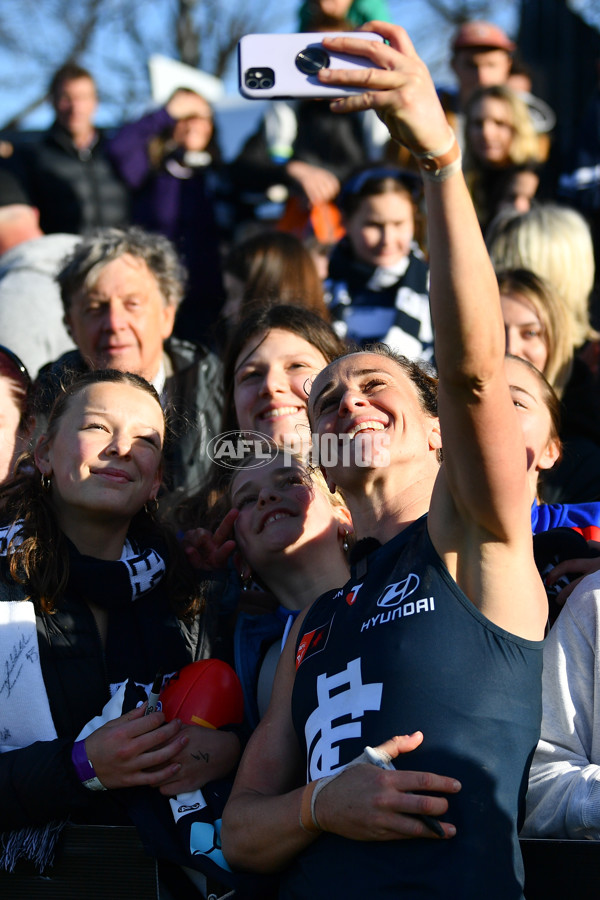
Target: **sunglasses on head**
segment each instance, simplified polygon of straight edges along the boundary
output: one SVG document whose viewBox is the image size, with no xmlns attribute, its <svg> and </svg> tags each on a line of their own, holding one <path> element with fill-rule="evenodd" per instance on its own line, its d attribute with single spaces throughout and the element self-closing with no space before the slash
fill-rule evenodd
<svg viewBox="0 0 600 900">
<path fill-rule="evenodd" d="M 31 377 L 25 365 L 19 357 L 9 348 L 3 345 L 0 345 L 0 359 L 3 355 L 7 361 L 8 360 L 12 368 L 18 372 L 21 377 L 25 387 L 29 388 L 32 383 Z"/>
</svg>

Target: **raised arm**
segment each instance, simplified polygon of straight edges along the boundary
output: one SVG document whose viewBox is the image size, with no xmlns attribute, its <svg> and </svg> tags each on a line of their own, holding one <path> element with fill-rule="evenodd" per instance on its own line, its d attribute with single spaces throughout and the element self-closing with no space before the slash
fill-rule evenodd
<svg viewBox="0 0 600 900">
<path fill-rule="evenodd" d="M 367 91 L 335 101 L 333 108 L 342 112 L 373 107 L 386 123 L 393 138 L 408 147 L 417 159 L 423 175 L 427 210 L 430 259 L 430 300 L 435 333 L 435 354 L 439 376 L 439 409 L 445 461 L 430 506 L 429 530 L 435 546 L 466 595 L 499 625 L 530 638 L 542 638 L 545 600 L 535 581 L 531 543 L 525 445 L 504 370 L 504 333 L 496 279 L 461 170 L 459 150 L 427 69 L 403 29 L 379 21 L 363 27 L 381 34 L 390 43 L 362 42 L 350 36 L 325 40 L 332 49 L 367 56 L 378 67 L 350 72 L 323 70 L 318 75 L 323 81 L 363 86 Z M 513 554 L 513 563 L 525 572 L 522 607 L 519 598 L 486 589 L 510 562 L 500 557 L 505 550 Z M 491 556 L 482 555 L 482 546 L 493 547 Z"/>
<path fill-rule="evenodd" d="M 148 114 L 140 119 L 123 125 L 108 146 L 108 153 L 120 175 L 130 188 L 137 189 L 142 187 L 151 170 L 151 164 L 148 149 L 150 140 L 165 130 L 173 126 L 176 120 L 165 107 Z"/>
<path fill-rule="evenodd" d="M 451 490 L 458 506 L 469 506 L 469 513 L 495 531 L 499 527 L 495 519 L 496 509 L 505 503 L 507 487 L 505 473 L 509 466 L 508 453 L 515 469 L 523 468 L 524 450 L 517 440 L 506 441 L 507 425 L 517 424 L 503 370 L 505 341 L 496 280 L 461 169 L 459 148 L 439 101 L 430 74 L 403 29 L 377 21 L 364 27 L 378 32 L 389 41 L 389 46 L 345 37 L 324 41 L 330 47 L 367 56 L 382 70 L 375 68 L 356 72 L 320 71 L 323 80 L 365 85 L 366 92 L 336 101 L 332 107 L 342 112 L 373 107 L 387 125 L 393 139 L 406 146 L 416 157 L 423 175 L 427 212 L 430 261 L 430 300 L 435 332 L 435 353 L 440 379 L 440 412 Z M 486 464 L 490 452 L 502 465 L 501 473 Z M 522 485 L 520 478 L 517 492 L 520 497 Z"/>
</svg>

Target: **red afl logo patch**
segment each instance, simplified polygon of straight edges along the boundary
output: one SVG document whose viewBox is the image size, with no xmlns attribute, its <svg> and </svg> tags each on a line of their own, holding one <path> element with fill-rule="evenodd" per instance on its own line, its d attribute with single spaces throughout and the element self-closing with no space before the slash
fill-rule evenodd
<svg viewBox="0 0 600 900">
<path fill-rule="evenodd" d="M 331 621 L 329 623 L 303 635 L 298 646 L 298 650 L 296 656 L 296 670 L 305 658 L 309 657 L 323 649 L 327 642 L 331 626 Z"/>
</svg>

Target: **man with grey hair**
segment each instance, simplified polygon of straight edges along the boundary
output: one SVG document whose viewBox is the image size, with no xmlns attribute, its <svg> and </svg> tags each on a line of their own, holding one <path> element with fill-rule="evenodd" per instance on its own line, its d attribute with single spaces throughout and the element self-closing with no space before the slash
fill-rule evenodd
<svg viewBox="0 0 600 900">
<path fill-rule="evenodd" d="M 58 276 L 66 324 L 78 349 L 64 355 L 41 371 L 37 384 L 36 410 L 39 417 L 47 413 L 66 375 L 92 369 L 112 368 L 137 373 L 153 384 L 170 414 L 172 434 L 165 451 L 165 483 L 170 505 L 198 489 L 204 480 L 210 461 L 206 454 L 208 440 L 218 432 L 222 405 L 220 361 L 202 345 L 175 339 L 172 335 L 177 308 L 184 291 L 185 271 L 171 242 L 163 236 L 151 234 L 138 227 L 126 229 L 102 229 L 83 239 L 68 258 Z"/>
</svg>

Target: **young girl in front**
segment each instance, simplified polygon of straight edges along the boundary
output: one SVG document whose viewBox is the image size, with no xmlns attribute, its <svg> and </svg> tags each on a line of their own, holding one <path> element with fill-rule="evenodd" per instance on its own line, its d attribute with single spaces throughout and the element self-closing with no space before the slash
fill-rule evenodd
<svg viewBox="0 0 600 900">
<path fill-rule="evenodd" d="M 364 345 L 374 341 L 382 341 L 411 359 L 431 362 L 433 358 L 433 333 L 429 305 L 429 270 L 416 238 L 419 214 L 417 200 L 420 186 L 414 175 L 392 168 L 367 169 L 352 177 L 344 186 L 339 199 L 346 235 L 336 246 L 331 257 L 328 277 L 325 283 L 327 299 L 337 333 L 349 341 Z"/>
</svg>

